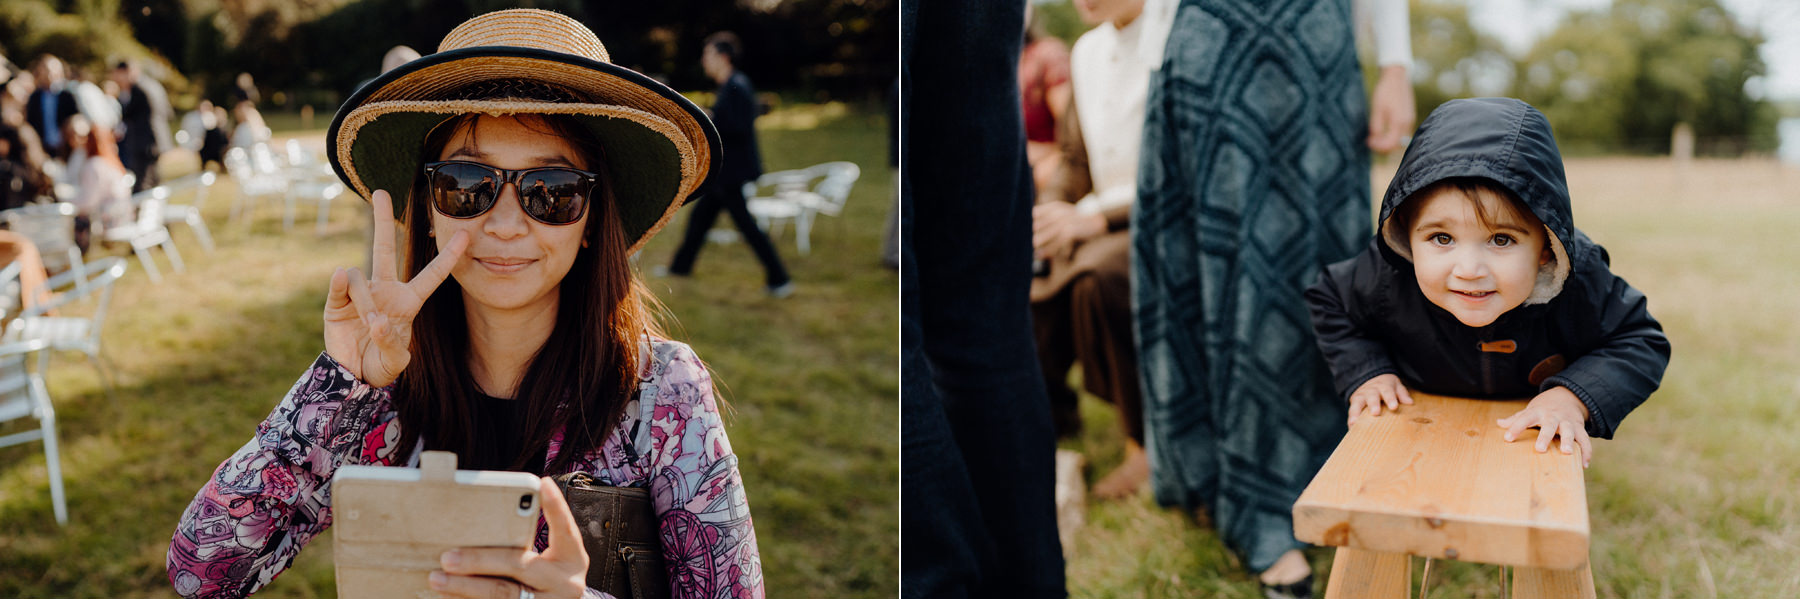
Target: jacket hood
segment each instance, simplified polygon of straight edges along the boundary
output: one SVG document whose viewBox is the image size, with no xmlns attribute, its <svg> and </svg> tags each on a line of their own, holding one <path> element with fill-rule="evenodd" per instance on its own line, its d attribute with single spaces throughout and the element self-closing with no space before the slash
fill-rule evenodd
<svg viewBox="0 0 1800 599">
<path fill-rule="evenodd" d="M 1406 232 L 1390 229 L 1390 219 L 1399 207 L 1418 192 L 1440 181 L 1455 178 L 1485 178 L 1512 192 L 1545 225 L 1554 259 L 1540 270 L 1536 285 L 1526 304 L 1544 304 L 1558 295 L 1572 271 L 1572 257 L 1587 254 L 1586 241 L 1575 230 L 1562 160 L 1549 123 L 1542 113 L 1522 101 L 1508 98 L 1455 99 L 1439 106 L 1421 123 L 1383 199 L 1379 217 L 1383 254 L 1397 266 L 1412 267 Z"/>
</svg>

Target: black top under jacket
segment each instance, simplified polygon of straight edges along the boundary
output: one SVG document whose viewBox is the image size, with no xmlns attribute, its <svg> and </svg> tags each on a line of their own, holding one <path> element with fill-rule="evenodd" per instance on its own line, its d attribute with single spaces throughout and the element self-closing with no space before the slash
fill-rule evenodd
<svg viewBox="0 0 1800 599">
<path fill-rule="evenodd" d="M 1610 271 L 1608 253 L 1574 227 L 1562 162 L 1547 119 L 1533 107 L 1514 99 L 1484 98 L 1446 102 L 1423 121 L 1384 197 L 1380 213 L 1383 228 L 1401 204 L 1417 192 L 1445 179 L 1470 177 L 1490 180 L 1520 198 L 1551 232 L 1550 244 L 1559 245 L 1555 270 L 1561 291 L 1541 303 L 1530 302 L 1510 310 L 1488 326 L 1473 329 L 1432 303 L 1420 292 L 1411 261 L 1378 235 L 1367 250 L 1348 260 L 1330 265 L 1306 294 L 1321 349 L 1344 398 L 1377 374 L 1394 373 L 1413 389 L 1445 395 L 1484 398 L 1528 398 L 1559 385 L 1570 389 L 1590 410 L 1586 431 L 1594 437 L 1611 439 L 1620 421 L 1658 388 L 1672 351 L 1659 323 L 1649 313 L 1645 296 Z"/>
</svg>

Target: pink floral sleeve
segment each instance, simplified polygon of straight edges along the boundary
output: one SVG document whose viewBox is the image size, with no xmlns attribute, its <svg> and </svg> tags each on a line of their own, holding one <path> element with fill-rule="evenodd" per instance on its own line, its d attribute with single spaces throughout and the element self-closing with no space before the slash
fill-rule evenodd
<svg viewBox="0 0 1800 599">
<path fill-rule="evenodd" d="M 650 418 L 649 485 L 660 524 L 663 551 L 674 597 L 747 599 L 764 597 L 758 547 L 741 478 L 715 402 L 710 375 L 686 344 L 662 342 L 653 344 L 654 384 L 645 386 L 657 396 L 641 398 L 654 405 Z"/>
<path fill-rule="evenodd" d="M 171 541 L 167 559 L 168 573 L 175 590 L 184 597 L 243 597 L 263 587 L 289 566 L 301 548 L 330 525 L 329 482 L 339 466 L 345 464 L 393 465 L 397 432 L 388 398 L 389 388 L 372 388 L 358 380 L 328 356 L 323 353 L 258 428 L 256 436 L 222 463 L 186 509 Z"/>
</svg>

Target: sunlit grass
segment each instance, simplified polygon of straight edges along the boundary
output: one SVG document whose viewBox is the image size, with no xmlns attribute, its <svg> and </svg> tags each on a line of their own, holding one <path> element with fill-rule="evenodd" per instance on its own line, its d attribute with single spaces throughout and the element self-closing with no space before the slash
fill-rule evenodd
<svg viewBox="0 0 1800 599">
<path fill-rule="evenodd" d="M 174 229 L 188 272 L 169 274 L 161 285 L 151 284 L 135 259 L 116 291 L 106 327 L 107 352 L 118 372 L 117 403 L 107 401 L 91 368 L 75 354 L 54 358 L 48 384 L 56 403 L 71 522 L 59 529 L 52 519 L 45 461 L 38 444 L 0 449 L 0 597 L 169 597 L 163 556 L 180 513 L 216 465 L 244 442 L 321 348 L 320 314 L 327 280 L 334 266 L 365 264 L 368 209 L 353 197 L 334 202 L 331 228 L 322 238 L 312 235 L 310 206 L 303 206 L 294 232 L 281 232 L 279 210 L 267 203 L 247 221 L 227 222 L 234 185 L 222 178 L 205 209 L 220 250 L 206 254 L 184 227 Z M 765 298 L 759 266 L 743 244 L 706 247 L 692 279 L 649 281 L 677 320 L 674 336 L 691 344 L 712 370 L 729 404 L 727 427 L 745 479 L 771 596 L 830 597 L 890 597 L 897 590 L 897 275 L 877 265 L 881 232 L 890 202 L 885 125 L 877 116 L 849 111 L 803 131 L 769 130 L 761 144 L 768 169 L 796 168 L 828 160 L 856 160 L 864 169 L 842 217 L 825 217 L 814 230 L 812 255 L 796 256 L 790 235 L 777 242 L 799 289 L 785 301 Z M 290 569 L 259 597 L 334 597 L 330 533 L 313 541 Z M 685 212 L 642 252 L 638 267 L 666 263 L 686 224 Z M 171 172 L 193 168 L 172 158 Z M 315 145 L 323 133 L 302 134 Z"/>
</svg>

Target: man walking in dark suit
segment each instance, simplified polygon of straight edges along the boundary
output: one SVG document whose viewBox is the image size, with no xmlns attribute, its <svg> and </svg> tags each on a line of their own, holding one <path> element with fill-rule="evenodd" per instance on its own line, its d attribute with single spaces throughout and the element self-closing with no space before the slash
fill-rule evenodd
<svg viewBox="0 0 1800 599">
<path fill-rule="evenodd" d="M 724 156 L 717 172 L 712 173 L 691 213 L 683 240 L 666 272 L 678 276 L 691 276 L 693 265 L 720 210 L 727 210 L 745 242 L 755 253 L 765 270 L 768 295 L 779 298 L 792 294 L 793 284 L 769 238 L 758 226 L 748 209 L 742 190 L 743 184 L 761 176 L 762 166 L 753 124 L 759 112 L 753 90 L 747 77 L 736 69 L 741 53 L 741 44 L 736 35 L 729 32 L 720 32 L 707 37 L 702 56 L 702 65 L 708 75 L 720 85 L 710 114 L 719 134 Z"/>
<path fill-rule="evenodd" d="M 68 141 L 63 134 L 63 127 L 70 117 L 78 113 L 78 107 L 73 92 L 66 87 L 64 65 L 56 56 L 46 54 L 38 59 L 32 72 L 37 88 L 28 99 L 26 110 L 26 120 L 38 135 L 47 154 L 60 160 L 67 160 L 69 153 Z"/>
<path fill-rule="evenodd" d="M 158 120 L 166 128 L 167 102 L 160 85 L 141 74 L 136 64 L 121 61 L 113 69 L 113 80 L 118 85 L 121 114 L 120 156 L 124 164 L 136 177 L 133 191 L 142 191 L 159 183 L 155 167 L 161 153 L 163 144 L 158 131 Z"/>
</svg>

